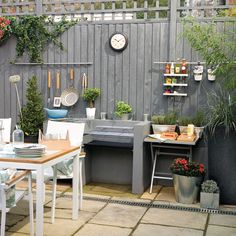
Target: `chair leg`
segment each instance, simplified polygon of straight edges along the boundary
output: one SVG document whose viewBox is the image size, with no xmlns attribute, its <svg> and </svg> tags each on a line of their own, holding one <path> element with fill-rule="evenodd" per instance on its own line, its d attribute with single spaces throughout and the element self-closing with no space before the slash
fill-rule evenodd
<svg viewBox="0 0 236 236">
<path fill-rule="evenodd" d="M 83 187 L 82 172 L 82 167 L 83 161 L 81 157 L 79 160 L 79 180 L 80 194 L 79 205 L 79 209 L 82 210 L 82 206 L 83 194 Z"/>
<path fill-rule="evenodd" d="M 1 236 L 5 236 L 5 232 L 6 216 L 6 194 L 4 190 L 5 189 L 1 189 L 1 194 L 2 204 L 1 219 L 1 234 L 0 234 Z"/>
<path fill-rule="evenodd" d="M 53 177 L 52 192 L 52 200 L 51 215 L 51 223 L 54 223 L 55 219 L 55 215 L 56 199 L 56 195 L 57 179 L 57 165 L 53 166 Z"/>
<path fill-rule="evenodd" d="M 28 176 L 28 189 L 29 205 L 29 209 L 30 213 L 29 211 L 30 217 L 30 235 L 33 236 L 34 234 L 34 220 L 33 205 L 33 201 L 32 186 L 32 177 L 31 172 Z"/>
</svg>

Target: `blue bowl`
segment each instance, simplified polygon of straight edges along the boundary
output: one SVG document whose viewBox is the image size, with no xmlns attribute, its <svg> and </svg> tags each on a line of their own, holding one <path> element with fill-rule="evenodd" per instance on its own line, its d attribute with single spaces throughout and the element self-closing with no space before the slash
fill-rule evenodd
<svg viewBox="0 0 236 236">
<path fill-rule="evenodd" d="M 46 111 L 49 119 L 50 118 L 55 119 L 62 118 L 66 117 L 66 116 L 68 112 L 68 110 L 64 109 L 52 109 L 44 108 Z"/>
</svg>

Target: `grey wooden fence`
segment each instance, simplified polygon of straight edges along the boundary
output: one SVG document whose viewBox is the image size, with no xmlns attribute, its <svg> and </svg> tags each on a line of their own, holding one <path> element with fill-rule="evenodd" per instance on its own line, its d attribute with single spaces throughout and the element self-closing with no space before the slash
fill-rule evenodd
<svg viewBox="0 0 236 236">
<path fill-rule="evenodd" d="M 70 68 L 75 68 L 75 80 L 74 85 L 81 93 L 82 87 L 82 74 L 86 73 L 89 83 L 89 87 L 97 87 L 102 89 L 101 97 L 96 101 L 97 117 L 99 117 L 100 112 L 108 112 L 108 119 L 113 117 L 116 101 L 121 100 L 129 103 L 133 108 L 133 118 L 137 120 L 142 120 L 144 113 L 152 114 L 159 113 L 163 113 L 170 110 L 177 109 L 184 115 L 191 115 L 200 108 L 203 108 L 206 102 L 206 92 L 214 88 L 214 82 L 209 82 L 206 78 L 206 73 L 204 72 L 204 80 L 201 82 L 195 82 L 191 71 L 188 79 L 189 85 L 187 89 L 188 97 L 167 97 L 163 96 L 163 80 L 164 62 L 175 60 L 179 57 L 188 59 L 186 61 L 197 62 L 201 58 L 192 50 L 185 38 L 178 37 L 183 30 L 183 26 L 178 19 L 178 5 L 172 5 L 176 11 L 171 13 L 170 18 L 162 19 L 135 21 L 137 20 L 127 21 L 82 21 L 61 36 L 61 40 L 67 50 L 65 51 L 58 51 L 53 45 L 49 45 L 43 53 L 44 65 L 39 65 L 27 64 L 27 55 L 22 59 L 19 64 L 10 64 L 9 61 L 15 57 L 15 48 L 16 42 L 13 37 L 4 45 L 0 49 L 0 69 L 1 73 L 0 86 L 0 117 L 13 117 L 13 125 L 18 119 L 19 111 L 17 105 L 16 95 L 14 86 L 9 81 L 9 75 L 18 74 L 21 76 L 21 82 L 17 84 L 23 105 L 26 101 L 25 94 L 27 80 L 33 75 L 38 76 L 38 82 L 44 98 L 45 107 L 52 107 L 53 97 L 61 94 L 61 91 L 70 86 L 69 79 L 69 72 Z M 129 40 L 127 48 L 121 53 L 113 51 L 109 45 L 109 38 L 116 30 L 126 34 Z M 80 96 L 79 101 L 74 106 L 69 108 L 69 116 L 74 117 L 85 117 L 85 109 L 86 105 Z M 47 87 L 47 73 L 49 69 L 52 73 L 53 80 L 51 92 L 49 93 Z M 62 79 L 60 91 L 56 91 L 56 74 L 59 70 Z M 223 18 L 217 21 L 219 30 L 223 30 L 227 23 L 226 19 Z M 236 26 L 231 24 L 231 28 Z M 50 103 L 47 102 L 50 97 Z"/>
</svg>

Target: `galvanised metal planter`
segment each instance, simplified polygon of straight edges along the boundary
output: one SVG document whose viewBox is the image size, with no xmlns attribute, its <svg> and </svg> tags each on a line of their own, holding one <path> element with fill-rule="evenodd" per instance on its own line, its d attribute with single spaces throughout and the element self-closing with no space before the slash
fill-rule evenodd
<svg viewBox="0 0 236 236">
<path fill-rule="evenodd" d="M 176 201 L 180 203 L 189 204 L 195 203 L 198 201 L 199 197 L 201 184 L 203 181 L 203 177 L 194 177 L 186 176 L 175 174 L 173 174 L 173 178 L 175 194 Z"/>
<path fill-rule="evenodd" d="M 200 195 L 200 206 L 201 208 L 212 209 L 219 209 L 219 197 L 220 199 L 219 195 L 221 194 L 217 193 L 211 193 L 201 192 Z"/>
</svg>

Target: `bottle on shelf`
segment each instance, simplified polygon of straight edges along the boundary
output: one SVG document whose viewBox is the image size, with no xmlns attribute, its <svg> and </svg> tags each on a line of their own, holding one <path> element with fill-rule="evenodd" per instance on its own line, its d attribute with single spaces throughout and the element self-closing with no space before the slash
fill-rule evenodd
<svg viewBox="0 0 236 236">
<path fill-rule="evenodd" d="M 187 64 L 186 59 L 183 58 L 182 60 L 181 67 L 181 73 L 183 74 L 187 74 Z"/>
<path fill-rule="evenodd" d="M 170 64 L 168 62 L 165 67 L 165 74 L 170 74 Z"/>
<path fill-rule="evenodd" d="M 20 129 L 18 125 L 16 125 L 16 128 L 13 132 L 12 136 L 13 142 L 13 146 L 20 145 L 24 143 L 24 132 Z"/>
<path fill-rule="evenodd" d="M 181 65 L 180 58 L 177 58 L 177 62 L 175 66 L 175 74 L 179 74 L 181 71 Z"/>
<path fill-rule="evenodd" d="M 175 67 L 173 62 L 171 62 L 170 73 L 170 74 L 174 74 L 175 72 Z"/>
<path fill-rule="evenodd" d="M 175 127 L 175 131 L 179 136 L 181 134 L 179 124 L 178 120 Z"/>
</svg>

